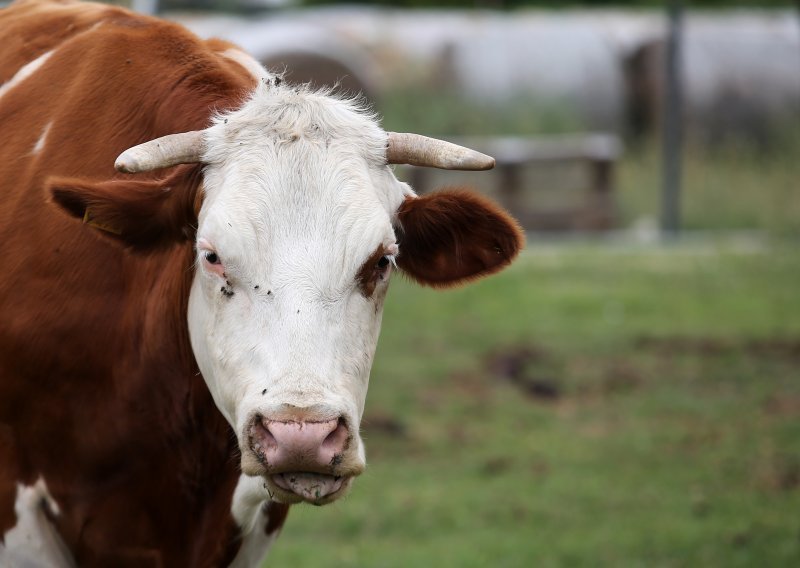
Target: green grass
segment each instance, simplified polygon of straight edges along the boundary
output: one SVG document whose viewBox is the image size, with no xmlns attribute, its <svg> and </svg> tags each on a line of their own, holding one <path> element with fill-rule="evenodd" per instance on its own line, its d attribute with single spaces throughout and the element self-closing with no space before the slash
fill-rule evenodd
<svg viewBox="0 0 800 568">
<path fill-rule="evenodd" d="M 421 290 L 397 278 L 392 284 L 363 424 L 369 467 L 346 499 L 324 508 L 294 507 L 266 566 L 789 566 L 800 561 L 800 255 L 782 244 L 745 251 L 710 246 L 648 249 L 548 246 L 533 244 L 512 270 L 470 287 L 448 292 Z"/>
<path fill-rule="evenodd" d="M 787 128 L 788 135 L 776 130 L 770 147 L 758 148 L 751 143 L 733 140 L 714 147 L 689 140 L 684 148 L 681 205 L 682 227 L 691 230 L 757 230 L 779 235 L 800 235 L 800 134 L 800 120 L 795 120 Z M 641 217 L 658 217 L 660 209 L 661 179 L 660 148 L 652 142 L 638 146 L 631 144 L 619 164 L 618 194 L 622 223 L 625 227 Z"/>
</svg>

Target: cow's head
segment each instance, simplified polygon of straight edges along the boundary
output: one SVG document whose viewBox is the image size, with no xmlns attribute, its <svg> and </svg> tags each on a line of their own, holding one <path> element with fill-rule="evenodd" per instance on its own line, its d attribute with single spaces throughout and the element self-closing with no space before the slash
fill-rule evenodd
<svg viewBox="0 0 800 568">
<path fill-rule="evenodd" d="M 509 264 L 522 246 L 522 234 L 513 219 L 485 199 L 459 190 L 442 191 L 421 198 L 394 177 L 390 162 L 467 169 L 485 169 L 494 163 L 490 158 L 463 148 L 412 135 L 386 134 L 369 114 L 353 102 L 312 91 L 278 86 L 275 81 L 262 84 L 241 109 L 218 116 L 206 131 L 179 134 L 143 144 L 122 154 L 116 164 L 121 171 L 138 172 L 189 162 L 203 162 L 202 203 L 191 196 L 171 196 L 170 181 L 126 181 L 129 187 L 82 186 L 74 182 L 51 184 L 56 201 L 134 248 L 146 249 L 163 240 L 181 239 L 187 232 L 195 238 L 196 262 L 188 309 L 188 324 L 194 355 L 216 403 L 238 436 L 243 473 L 264 478 L 275 498 L 287 502 L 327 503 L 341 497 L 366 464 L 359 428 L 389 280 L 396 268 L 423 285 L 449 287 L 492 273 Z M 154 215 L 150 207 L 145 219 L 134 219 L 142 199 L 162 202 Z M 140 223 L 161 227 L 142 236 Z"/>
</svg>

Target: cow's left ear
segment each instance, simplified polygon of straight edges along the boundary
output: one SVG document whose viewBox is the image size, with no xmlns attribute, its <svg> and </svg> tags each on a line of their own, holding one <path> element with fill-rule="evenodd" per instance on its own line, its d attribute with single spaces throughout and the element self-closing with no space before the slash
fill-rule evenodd
<svg viewBox="0 0 800 568">
<path fill-rule="evenodd" d="M 401 205 L 397 213 L 398 223 L 397 231 L 400 244 L 400 253 L 397 259 L 398 267 L 420 284 L 436 287 L 455 286 L 496 272 L 509 265 L 524 245 L 524 234 L 516 221 L 496 204 L 481 196 L 463 190 L 447 189 L 417 198 L 408 197 Z"/>
<path fill-rule="evenodd" d="M 95 182 L 80 179 L 62 178 L 50 178 L 45 187 L 53 202 L 70 215 L 99 231 L 100 234 L 130 248 L 143 251 L 168 245 L 193 237 L 191 232 L 197 221 L 197 208 L 198 184 L 194 175 L 183 168 L 164 179 L 152 180 L 119 179 Z"/>
</svg>

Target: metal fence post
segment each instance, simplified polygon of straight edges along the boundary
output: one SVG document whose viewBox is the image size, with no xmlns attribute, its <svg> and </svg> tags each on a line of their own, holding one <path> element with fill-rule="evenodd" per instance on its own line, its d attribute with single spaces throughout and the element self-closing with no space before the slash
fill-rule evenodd
<svg viewBox="0 0 800 568">
<path fill-rule="evenodd" d="M 665 74 L 662 116 L 662 135 L 663 153 L 661 226 L 665 236 L 676 236 L 680 228 L 681 161 L 682 139 L 682 70 L 681 66 L 682 16 L 682 0 L 668 0 L 668 33 L 664 66 Z"/>
</svg>

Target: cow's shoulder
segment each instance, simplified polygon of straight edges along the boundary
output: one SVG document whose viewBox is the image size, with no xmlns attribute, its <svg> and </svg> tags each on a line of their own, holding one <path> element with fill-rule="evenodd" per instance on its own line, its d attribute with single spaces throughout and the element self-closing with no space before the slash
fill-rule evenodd
<svg viewBox="0 0 800 568">
<path fill-rule="evenodd" d="M 147 86 L 150 100 L 163 99 L 172 91 L 176 91 L 182 102 L 202 107 L 207 116 L 211 105 L 220 110 L 242 102 L 245 94 L 253 88 L 260 73 L 258 63 L 230 43 L 219 40 L 202 40 L 179 24 L 135 13 L 118 7 L 83 2 L 43 0 L 24 0 L 0 12 L 0 85 L 7 85 L 40 69 L 49 59 L 48 79 L 86 92 L 104 86 L 113 85 L 123 98 L 126 94 L 125 87 Z M 187 98 L 187 92 L 192 92 L 195 96 Z"/>
<path fill-rule="evenodd" d="M 9 81 L 21 67 L 62 45 L 67 41 L 90 30 L 108 18 L 134 18 L 138 16 L 116 7 L 93 3 L 76 2 L 71 0 L 22 0 L 14 3 L 8 8 L 0 11 L 0 43 L 3 47 L 0 62 L 0 85 Z"/>
</svg>

